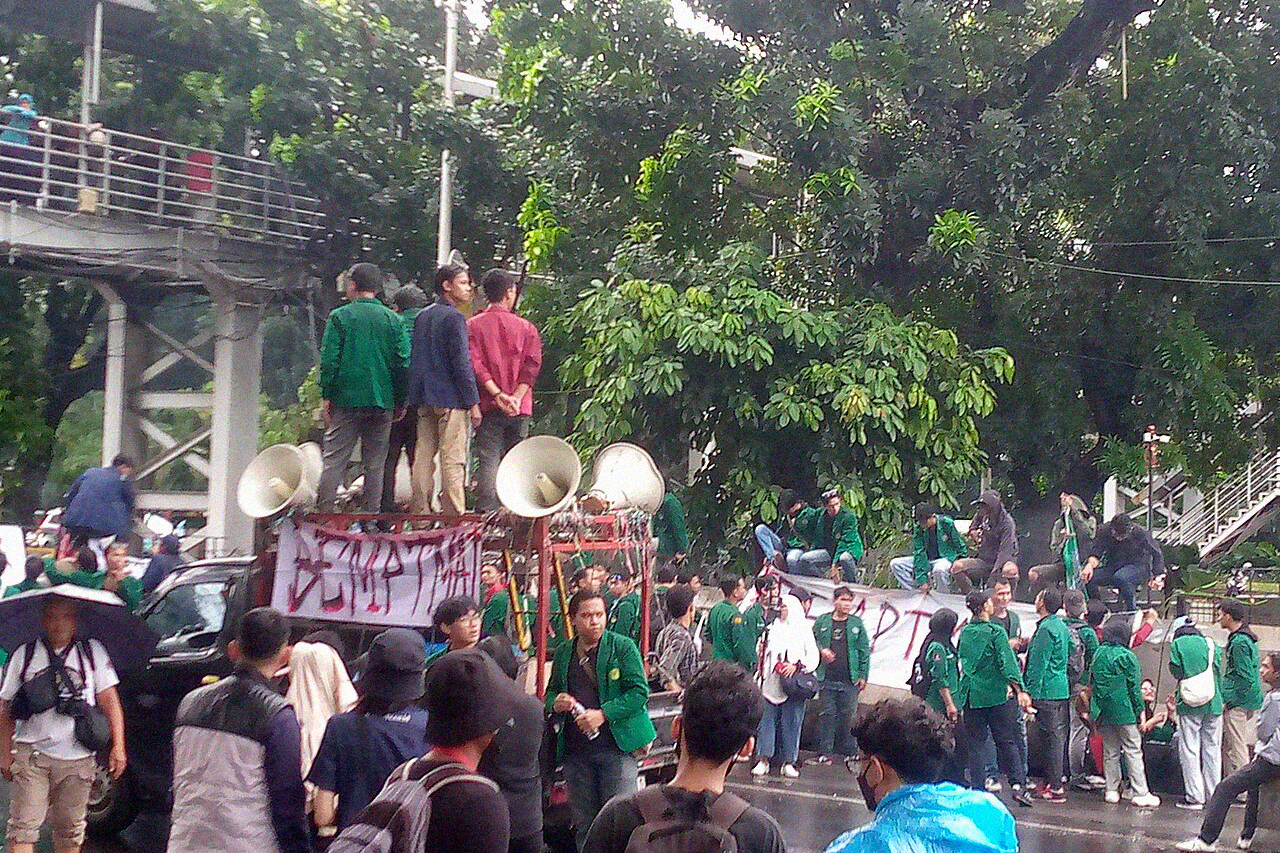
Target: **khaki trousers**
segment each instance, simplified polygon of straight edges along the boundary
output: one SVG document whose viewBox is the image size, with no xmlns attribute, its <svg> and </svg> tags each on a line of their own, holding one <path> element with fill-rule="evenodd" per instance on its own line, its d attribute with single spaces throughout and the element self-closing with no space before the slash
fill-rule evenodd
<svg viewBox="0 0 1280 853">
<path fill-rule="evenodd" d="M 55 848 L 64 849 L 81 845 L 85 835 L 87 802 L 96 773 L 95 758 L 91 756 L 72 760 L 55 759 L 36 751 L 31 744 L 18 742 L 13 747 L 13 783 L 10 790 L 11 797 L 7 836 L 11 842 L 33 844 L 38 841 L 41 828 L 48 818 Z"/>
<path fill-rule="evenodd" d="M 1226 778 L 1244 767 L 1250 760 L 1250 747 L 1256 742 L 1256 711 L 1239 708 L 1229 708 L 1224 711 L 1223 718 L 1222 762 L 1222 778 Z"/>
<path fill-rule="evenodd" d="M 412 471 L 415 501 L 421 504 L 410 507 L 413 513 L 429 513 L 433 502 L 436 456 L 439 455 L 442 493 L 440 503 L 440 512 L 447 515 L 462 515 L 466 510 L 465 497 L 466 447 L 469 410 L 424 405 L 418 407 L 417 443 Z"/>
</svg>

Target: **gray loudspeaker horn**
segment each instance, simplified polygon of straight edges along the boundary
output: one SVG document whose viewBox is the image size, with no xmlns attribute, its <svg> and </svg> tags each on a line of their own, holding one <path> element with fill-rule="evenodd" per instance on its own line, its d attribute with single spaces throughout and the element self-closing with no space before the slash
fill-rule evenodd
<svg viewBox="0 0 1280 853">
<path fill-rule="evenodd" d="M 497 496 L 502 505 L 518 516 L 533 518 L 554 514 L 569 504 L 576 494 L 582 475 L 581 461 L 572 447 L 562 439 L 546 434 L 525 439 L 512 448 L 502 459 L 496 474 L 496 488 Z"/>
<path fill-rule="evenodd" d="M 623 442 L 607 446 L 597 454 L 594 469 L 594 484 L 582 502 L 587 509 L 597 512 L 635 507 L 654 514 L 661 504 L 665 493 L 664 480 L 651 456 L 639 446 Z"/>
<path fill-rule="evenodd" d="M 242 512 L 253 518 L 264 518 L 291 507 L 310 508 L 315 504 L 323 460 L 318 444 L 310 442 L 301 446 L 290 444 L 279 444 L 269 447 L 258 454 L 245 470 L 238 483 L 237 502 Z"/>
</svg>

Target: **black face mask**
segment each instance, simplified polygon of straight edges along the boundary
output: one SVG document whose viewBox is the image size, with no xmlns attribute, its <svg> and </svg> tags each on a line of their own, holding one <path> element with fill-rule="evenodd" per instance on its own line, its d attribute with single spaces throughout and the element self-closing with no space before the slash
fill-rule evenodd
<svg viewBox="0 0 1280 853">
<path fill-rule="evenodd" d="M 867 808 L 873 812 L 877 809 L 878 802 L 874 787 L 866 780 L 866 768 L 857 777 L 857 781 L 864 798 Z"/>
</svg>

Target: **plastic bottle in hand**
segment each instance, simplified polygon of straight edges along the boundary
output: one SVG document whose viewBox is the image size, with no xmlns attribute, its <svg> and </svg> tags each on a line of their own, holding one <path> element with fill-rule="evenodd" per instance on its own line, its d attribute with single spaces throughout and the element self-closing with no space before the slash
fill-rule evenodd
<svg viewBox="0 0 1280 853">
<path fill-rule="evenodd" d="M 571 704 L 570 712 L 575 721 L 585 714 L 587 709 L 580 701 L 574 699 L 572 706 Z M 594 740 L 599 734 L 599 728 L 593 728 L 584 732 L 585 736 L 590 740 Z"/>
</svg>

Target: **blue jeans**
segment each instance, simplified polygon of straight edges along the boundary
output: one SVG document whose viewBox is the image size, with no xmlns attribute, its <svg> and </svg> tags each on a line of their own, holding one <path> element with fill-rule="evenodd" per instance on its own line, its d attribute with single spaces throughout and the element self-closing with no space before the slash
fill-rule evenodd
<svg viewBox="0 0 1280 853">
<path fill-rule="evenodd" d="M 805 701 L 789 699 L 779 705 L 766 700 L 763 714 L 758 731 L 756 753 L 758 759 L 772 760 L 776 758 L 779 764 L 794 764 L 798 757 L 800 735 L 804 716 Z"/>
<path fill-rule="evenodd" d="M 857 706 L 859 692 L 857 687 L 849 682 L 833 681 L 825 681 L 821 683 L 820 698 L 819 727 L 820 753 L 829 756 L 837 754 L 848 757 L 857 755 L 856 743 L 851 730 L 853 714 Z"/>
<path fill-rule="evenodd" d="M 1150 575 L 1149 570 L 1143 566 L 1131 564 L 1112 569 L 1101 565 L 1095 570 L 1091 580 L 1087 586 L 1091 597 L 1099 597 L 1099 587 L 1115 588 L 1119 590 L 1122 610 L 1131 612 L 1137 610 L 1135 593 L 1137 589 Z"/>
<path fill-rule="evenodd" d="M 786 553 L 788 548 L 778 535 L 766 524 L 758 524 L 753 531 L 766 560 L 771 559 L 778 553 Z"/>
<path fill-rule="evenodd" d="M 788 569 L 799 574 L 814 577 L 825 577 L 828 569 L 832 566 L 832 555 L 824 549 L 820 549 L 799 553 L 794 569 L 789 555 L 788 560 Z M 841 552 L 837 558 L 844 581 L 850 583 L 856 582 L 856 574 L 857 562 L 849 552 Z"/>
<path fill-rule="evenodd" d="M 634 794 L 638 789 L 638 768 L 636 759 L 629 754 L 618 751 L 591 750 L 580 754 L 569 752 L 564 756 L 564 770 L 577 845 L 582 849 L 590 825 L 605 804 L 617 794 Z"/>
</svg>

